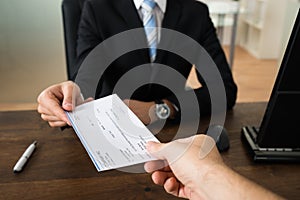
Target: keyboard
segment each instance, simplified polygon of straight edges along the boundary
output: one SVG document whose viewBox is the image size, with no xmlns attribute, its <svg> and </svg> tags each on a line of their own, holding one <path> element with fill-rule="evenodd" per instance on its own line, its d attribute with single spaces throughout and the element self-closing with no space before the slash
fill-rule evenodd
<svg viewBox="0 0 300 200">
<path fill-rule="evenodd" d="M 246 141 L 249 147 L 250 147 L 250 151 L 253 155 L 254 160 L 257 161 L 293 161 L 300 162 L 300 149 L 298 148 L 293 149 L 291 148 L 268 148 L 260 147 L 257 143 L 257 139 L 259 131 L 259 127 L 250 126 L 246 126 L 242 128 L 242 134 L 244 141 Z"/>
</svg>

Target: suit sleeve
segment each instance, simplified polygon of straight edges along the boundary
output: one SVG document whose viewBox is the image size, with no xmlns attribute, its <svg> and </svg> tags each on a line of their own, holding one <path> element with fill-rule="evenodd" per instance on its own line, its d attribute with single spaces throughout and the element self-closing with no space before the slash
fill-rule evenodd
<svg viewBox="0 0 300 200">
<path fill-rule="evenodd" d="M 95 13 L 90 1 L 86 1 L 83 7 L 78 29 L 78 36 L 77 43 L 76 54 L 75 72 L 72 76 L 71 79 L 74 81 L 77 75 L 77 73 L 83 61 L 90 52 L 91 51 L 103 40 L 99 31 L 97 27 L 97 24 L 95 20 Z"/>
<path fill-rule="evenodd" d="M 211 57 L 215 63 L 218 69 L 223 81 L 225 88 L 227 104 L 227 109 L 231 109 L 235 105 L 237 94 L 237 87 L 233 79 L 232 74 L 226 59 L 224 52 L 218 39 L 216 33 L 214 26 L 210 18 L 207 6 L 205 6 L 202 23 L 198 26 L 202 28 L 202 30 L 197 40 L 202 47 L 206 50 Z M 196 89 L 191 91 L 187 91 L 186 93 L 191 92 L 195 92 L 197 97 L 201 116 L 202 115 L 207 115 L 211 113 L 211 103 L 209 91 L 207 86 L 202 76 L 197 72 L 198 79 L 202 85 L 201 89 Z M 175 96 L 170 96 L 166 98 L 174 104 L 179 108 L 180 108 L 179 102 Z M 181 115 L 179 114 L 176 116 L 178 117 Z M 185 93 L 181 95 L 186 95 Z M 189 109 L 193 109 L 192 107 Z M 175 120 L 178 121 L 178 119 Z"/>
</svg>

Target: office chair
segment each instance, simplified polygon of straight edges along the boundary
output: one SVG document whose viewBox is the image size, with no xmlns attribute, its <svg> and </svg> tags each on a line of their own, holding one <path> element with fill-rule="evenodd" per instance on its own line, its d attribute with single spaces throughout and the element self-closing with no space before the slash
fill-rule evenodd
<svg viewBox="0 0 300 200">
<path fill-rule="evenodd" d="M 82 8 L 85 0 L 63 0 L 62 3 L 62 9 L 63 27 L 64 33 L 65 49 L 67 72 L 68 79 L 70 80 L 72 75 L 75 71 L 74 66 L 75 68 L 76 53 L 77 35 L 78 27 L 81 15 Z"/>
</svg>

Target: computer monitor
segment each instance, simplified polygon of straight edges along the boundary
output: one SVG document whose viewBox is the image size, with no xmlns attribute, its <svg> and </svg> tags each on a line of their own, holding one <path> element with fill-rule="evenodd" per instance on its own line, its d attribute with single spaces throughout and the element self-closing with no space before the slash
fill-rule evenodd
<svg viewBox="0 0 300 200">
<path fill-rule="evenodd" d="M 268 104 L 262 121 L 259 127 L 247 126 L 242 128 L 242 135 L 249 146 L 254 157 L 254 160 L 259 161 L 267 160 L 288 161 L 300 161 L 300 8 L 297 17 L 281 64 Z"/>
</svg>

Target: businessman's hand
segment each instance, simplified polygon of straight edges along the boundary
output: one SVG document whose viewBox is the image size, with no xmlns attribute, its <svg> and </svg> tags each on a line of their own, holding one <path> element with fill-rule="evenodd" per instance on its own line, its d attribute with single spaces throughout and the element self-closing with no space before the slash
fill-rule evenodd
<svg viewBox="0 0 300 200">
<path fill-rule="evenodd" d="M 146 126 L 158 120 L 158 117 L 156 116 L 155 109 L 155 103 L 154 101 L 150 102 L 144 102 L 142 101 L 125 99 L 124 102 Z M 175 109 L 170 101 L 163 99 L 163 103 L 164 102 L 169 106 L 170 110 L 170 117 L 168 118 L 174 119 L 175 115 Z"/>
<path fill-rule="evenodd" d="M 37 99 L 38 103 L 38 111 L 41 115 L 42 119 L 48 122 L 51 127 L 61 127 L 67 125 L 71 125 L 64 111 L 72 111 L 75 106 L 83 103 L 84 101 L 81 95 L 80 89 L 74 82 L 69 81 L 56 84 L 47 88 L 39 95 Z M 92 99 L 88 99 L 85 101 L 89 101 Z M 75 98 L 74 100 L 73 102 L 73 98 Z"/>
<path fill-rule="evenodd" d="M 152 102 L 144 102 L 135 100 L 131 100 L 125 99 L 124 102 L 137 116 L 142 122 L 146 125 L 150 124 L 157 120 L 157 118 L 155 114 L 155 105 L 154 101 Z"/>
</svg>

